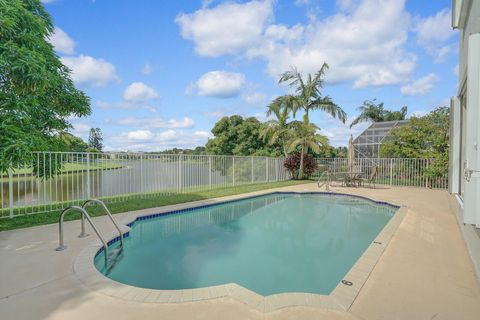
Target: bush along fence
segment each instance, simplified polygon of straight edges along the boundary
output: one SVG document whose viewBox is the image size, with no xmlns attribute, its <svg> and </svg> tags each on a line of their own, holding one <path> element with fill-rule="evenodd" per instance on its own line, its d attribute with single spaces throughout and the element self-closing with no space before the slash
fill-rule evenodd
<svg viewBox="0 0 480 320">
<path fill-rule="evenodd" d="M 360 171 L 364 177 L 368 177 L 371 173 L 374 166 L 378 166 L 376 183 L 391 186 L 400 186 L 421 187 L 439 189 L 448 189 L 448 169 L 440 170 L 434 159 L 410 158 L 359 158 L 354 161 L 353 167 L 355 172 Z M 315 160 L 318 166 L 316 173 L 317 178 L 323 171 L 328 170 L 336 175 L 350 171 L 348 159 L 344 158 L 316 158 Z"/>
<path fill-rule="evenodd" d="M 283 165 L 284 158 L 228 156 L 150 154 L 140 153 L 76 153 L 54 152 L 37 152 L 33 163 L 16 168 L 0 176 L 0 196 L 1 206 L 0 217 L 12 217 L 18 215 L 55 211 L 71 205 L 80 205 L 87 199 L 98 198 L 108 202 L 124 201 L 131 198 L 151 197 L 165 194 L 188 193 L 232 186 L 289 180 L 289 176 Z"/>
<path fill-rule="evenodd" d="M 291 175 L 284 164 L 285 158 L 229 156 L 148 154 L 144 153 L 77 153 L 55 152 L 37 152 L 33 162 L 0 175 L 0 218 L 60 210 L 70 205 L 80 205 L 87 199 L 98 198 L 108 202 L 119 202 L 134 198 L 152 197 L 169 194 L 188 193 L 241 185 L 281 181 L 291 179 Z M 432 175 L 429 171 L 432 161 L 427 159 L 355 159 L 355 166 L 365 176 L 369 175 L 374 165 L 379 166 L 377 184 L 437 188 L 448 188 L 447 176 Z M 334 173 L 348 172 L 348 159 L 316 158 L 317 170 L 309 178 L 315 178 L 328 169 Z"/>
</svg>

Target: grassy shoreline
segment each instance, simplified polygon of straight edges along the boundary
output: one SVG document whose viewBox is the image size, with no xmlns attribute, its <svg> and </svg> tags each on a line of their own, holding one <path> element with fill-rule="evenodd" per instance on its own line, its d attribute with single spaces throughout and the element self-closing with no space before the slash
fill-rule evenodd
<svg viewBox="0 0 480 320">
<path fill-rule="evenodd" d="M 279 182 L 252 184 L 254 185 L 244 185 L 232 187 L 220 188 L 209 190 L 182 194 L 178 193 L 173 194 L 130 199 L 120 202 L 106 204 L 113 214 L 137 210 L 164 206 L 189 202 L 245 193 L 275 188 L 286 186 L 303 184 L 313 182 L 310 180 L 288 180 Z M 4 218 L 0 219 L 0 232 L 4 231 L 56 223 L 60 214 L 61 210 L 51 212 L 17 216 L 13 218 Z M 88 209 L 89 214 L 93 217 L 103 215 L 104 213 L 99 206 L 93 206 Z M 76 220 L 80 218 L 80 213 L 72 212 L 65 216 L 65 221 Z"/>
</svg>

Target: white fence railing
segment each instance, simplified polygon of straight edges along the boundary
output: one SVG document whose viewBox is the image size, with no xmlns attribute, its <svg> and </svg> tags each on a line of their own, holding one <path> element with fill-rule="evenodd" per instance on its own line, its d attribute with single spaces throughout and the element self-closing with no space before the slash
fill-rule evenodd
<svg viewBox="0 0 480 320">
<path fill-rule="evenodd" d="M 59 210 L 70 205 L 77 205 L 90 198 L 100 198 L 107 202 L 117 202 L 136 197 L 140 198 L 179 193 L 192 193 L 217 188 L 249 184 L 289 180 L 289 174 L 283 166 L 284 158 L 228 156 L 150 154 L 140 153 L 89 153 L 37 152 L 33 162 L 0 175 L 0 218 Z M 447 176 L 433 177 L 426 172 L 434 161 L 427 159 L 391 159 L 355 159 L 355 166 L 365 177 L 369 175 L 374 165 L 378 166 L 377 184 L 435 188 L 448 188 Z M 348 160 L 343 158 L 316 158 L 319 167 L 317 176 L 327 169 L 334 173 L 349 171 Z"/>
<path fill-rule="evenodd" d="M 134 197 L 150 197 L 164 194 L 189 193 L 216 188 L 258 183 L 280 181 L 290 179 L 283 165 L 284 158 L 229 156 L 186 155 L 145 154 L 141 153 L 76 153 L 54 152 L 37 152 L 33 163 L 16 168 L 5 175 L 0 175 L 0 196 L 1 206 L 0 217 L 12 217 L 18 215 L 38 213 L 58 210 L 70 205 L 77 205 L 90 198 L 100 198 L 107 202 L 118 202 Z"/>
<path fill-rule="evenodd" d="M 436 176 L 428 172 L 430 168 L 435 162 L 431 159 L 411 158 L 380 158 L 378 159 L 364 158 L 355 159 L 354 166 L 356 170 L 362 172 L 363 177 L 368 177 L 372 171 L 374 166 L 378 166 L 378 172 L 375 183 L 392 186 L 401 186 L 422 187 L 438 189 L 448 189 L 448 175 L 446 174 Z M 319 174 L 328 168 L 332 173 L 347 172 L 350 170 L 347 158 L 316 158 L 315 160 L 319 166 Z"/>
</svg>

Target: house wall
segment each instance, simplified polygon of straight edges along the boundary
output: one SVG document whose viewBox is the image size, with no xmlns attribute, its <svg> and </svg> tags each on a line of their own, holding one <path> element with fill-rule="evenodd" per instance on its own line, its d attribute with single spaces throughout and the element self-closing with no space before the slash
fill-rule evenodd
<svg viewBox="0 0 480 320">
<path fill-rule="evenodd" d="M 450 192 L 456 195 L 458 207 L 458 221 L 478 276 L 480 276 L 480 164 L 480 36 L 480 0 L 453 0 L 452 5 L 452 27 L 459 29 L 459 74 L 458 93 L 451 101 L 451 131 L 450 170 Z"/>
</svg>

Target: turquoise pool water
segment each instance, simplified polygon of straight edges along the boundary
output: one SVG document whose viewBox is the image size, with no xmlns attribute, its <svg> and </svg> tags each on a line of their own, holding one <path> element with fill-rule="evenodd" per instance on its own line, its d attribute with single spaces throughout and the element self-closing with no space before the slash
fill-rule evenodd
<svg viewBox="0 0 480 320">
<path fill-rule="evenodd" d="M 263 295 L 287 292 L 302 292 L 328 294 L 333 290 L 394 214 L 396 209 L 391 206 L 377 204 L 367 200 L 350 197 L 314 194 L 272 194 L 262 196 L 135 222 L 125 242 L 124 253 L 106 276 L 119 282 L 144 288 L 159 289 L 182 289 L 203 287 L 229 283 L 236 283 Z M 103 252 L 95 258 L 95 267 L 105 274 Z"/>
</svg>

